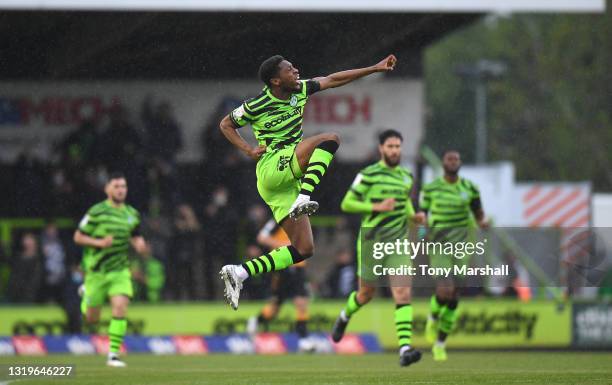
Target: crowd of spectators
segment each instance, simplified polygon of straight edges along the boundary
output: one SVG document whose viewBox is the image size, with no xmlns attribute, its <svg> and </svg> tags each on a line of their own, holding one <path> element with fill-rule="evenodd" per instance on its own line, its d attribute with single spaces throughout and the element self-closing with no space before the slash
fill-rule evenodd
<svg viewBox="0 0 612 385">
<path fill-rule="evenodd" d="M 52 163 L 43 163 L 25 149 L 13 166 L 12 183 L 15 188 L 7 215 L 15 217 L 68 217 L 76 224 L 89 207 L 104 198 L 103 187 L 109 172 L 121 170 L 128 181 L 128 201 L 143 214 L 143 231 L 148 243 L 146 255 L 134 256 L 132 266 L 136 301 L 220 299 L 222 290 L 217 274 L 222 265 L 244 258 L 257 257 L 264 252 L 256 241 L 257 232 L 269 218 L 269 211 L 257 197 L 252 162 L 240 154 L 221 134 L 217 123 L 237 104 L 235 99 L 227 98 L 220 103 L 202 129 L 201 142 L 205 156 L 201 164 L 184 165 L 177 162 L 177 155 L 182 146 L 181 128 L 170 103 L 146 97 L 139 115 L 116 104 L 109 112 L 107 121 L 84 121 L 56 145 Z M 81 251 L 70 239 L 75 226 L 60 229 L 50 220 L 44 228 L 12 234 L 13 243 L 0 263 L 0 271 L 10 271 L 8 281 L 0 290 L 0 298 L 10 302 L 56 302 L 78 314 L 77 288 L 82 278 L 79 266 Z M 354 283 L 347 281 L 351 263 L 340 257 L 348 271 L 336 263 L 326 282 L 319 283 L 323 295 L 338 296 Z M 252 281 L 248 296 L 263 299 L 267 294 L 267 283 L 265 277 Z M 355 241 L 340 230 L 341 244 Z M 336 275 L 341 282 L 330 282 Z M 332 254 L 346 255 L 332 250 Z"/>
</svg>

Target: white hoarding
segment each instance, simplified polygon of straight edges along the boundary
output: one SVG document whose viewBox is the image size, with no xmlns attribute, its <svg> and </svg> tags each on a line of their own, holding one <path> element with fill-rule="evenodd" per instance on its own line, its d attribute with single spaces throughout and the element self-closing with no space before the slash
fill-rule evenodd
<svg viewBox="0 0 612 385">
<path fill-rule="evenodd" d="M 79 10 L 162 10 L 195 11 L 221 11 L 238 12 L 261 11 L 284 12 L 290 11 L 307 12 L 462 12 L 603 12 L 605 8 L 605 0 L 443 0 L 416 1 L 386 0 L 373 1 L 369 0 L 296 0 L 288 2 L 280 2 L 272 0 L 156 0 L 0 0 L 0 8 L 11 9 L 56 9 Z"/>
<path fill-rule="evenodd" d="M 39 156 L 48 159 L 52 153 L 53 145 L 87 118 L 98 118 L 102 126 L 106 125 L 109 111 L 117 103 L 127 108 L 132 125 L 142 133 L 141 108 L 146 97 L 151 95 L 155 103 L 169 101 L 182 131 L 184 146 L 178 157 L 183 161 L 199 161 L 204 155 L 201 139 L 205 126 L 217 127 L 219 118 L 215 112 L 220 105 L 234 105 L 247 98 L 258 94 L 263 86 L 257 82 L 221 81 L 203 81 L 175 82 L 34 82 L 0 83 L 0 159 L 9 162 L 28 146 Z M 304 130 L 305 136 L 332 131 L 340 134 L 342 142 L 338 157 L 347 160 L 361 160 L 367 157 L 375 147 L 375 135 L 382 128 L 395 128 L 401 130 L 405 137 L 405 156 L 409 159 L 415 155 L 423 133 L 423 85 L 421 81 L 399 80 L 385 80 L 375 77 L 364 79 L 341 88 L 321 92 L 312 96 L 306 108 Z M 241 128 L 243 135 L 250 137 L 250 127 Z"/>
</svg>

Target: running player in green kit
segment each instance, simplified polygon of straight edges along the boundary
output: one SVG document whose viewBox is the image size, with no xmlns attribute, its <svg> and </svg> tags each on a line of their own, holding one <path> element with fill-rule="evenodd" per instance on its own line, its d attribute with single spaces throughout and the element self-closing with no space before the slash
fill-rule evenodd
<svg viewBox="0 0 612 385">
<path fill-rule="evenodd" d="M 378 72 L 392 71 L 396 63 L 396 56 L 390 55 L 377 64 L 369 67 L 344 71 L 308 80 L 300 80 L 298 69 L 280 55 L 275 55 L 264 61 L 259 68 L 259 76 L 265 87 L 259 95 L 246 101 L 223 119 L 219 128 L 230 142 L 248 156 L 257 161 L 256 174 L 259 194 L 271 209 L 274 217 L 288 235 L 292 245 L 277 248 L 264 255 L 239 265 L 227 265 L 222 268 L 220 275 L 225 284 L 225 299 L 233 309 L 237 310 L 242 282 L 250 276 L 287 268 L 312 256 L 314 251 L 313 235 L 308 217 L 318 209 L 318 203 L 310 200 L 310 196 L 323 177 L 339 145 L 339 136 L 333 133 L 326 133 L 303 138 L 302 124 L 304 109 L 310 95 L 320 91 L 341 86 L 359 78 Z M 239 135 L 238 128 L 250 123 L 259 146 L 253 148 Z"/>
<path fill-rule="evenodd" d="M 362 214 L 361 232 L 369 232 L 376 231 L 384 233 L 383 237 L 390 241 L 407 238 L 412 222 L 420 223 L 424 221 L 424 214 L 415 214 L 410 197 L 413 185 L 412 173 L 400 165 L 401 155 L 402 135 L 396 130 L 387 130 L 379 135 L 379 149 L 381 160 L 361 170 L 343 199 L 341 209 L 346 213 Z M 395 316 L 395 324 L 398 341 L 401 367 L 420 361 L 421 353 L 411 347 L 412 327 L 411 287 L 408 280 L 398 280 L 390 275 L 391 291 L 396 305 Z M 377 288 L 372 283 L 372 277 L 365 267 L 369 264 L 362 258 L 362 236 L 368 237 L 360 233 L 357 245 L 357 253 L 359 284 L 359 290 L 351 293 L 344 308 L 333 326 L 332 338 L 336 343 L 341 340 L 351 317 L 372 299 Z M 409 263 L 409 256 L 394 257 L 390 264 L 398 266 L 402 263 Z"/>
<path fill-rule="evenodd" d="M 476 225 L 481 228 L 487 228 L 488 224 L 482 206 L 478 187 L 472 182 L 459 176 L 459 171 L 462 163 L 459 152 L 455 150 L 446 150 L 443 155 L 442 160 L 444 175 L 436 179 L 423 187 L 420 206 L 422 212 L 428 214 L 428 240 L 438 242 L 464 242 L 471 238 Z M 426 339 L 433 344 L 432 353 L 435 361 L 445 361 L 447 357 L 445 342 L 448 335 L 454 327 L 458 316 L 457 309 L 459 301 L 459 289 L 457 280 L 462 278 L 456 276 L 452 278 L 436 278 L 436 289 L 430 300 L 430 313 L 426 326 Z M 469 256 L 459 259 L 446 255 L 429 255 L 430 265 L 434 267 L 451 267 L 456 264 L 467 264 Z"/>
<path fill-rule="evenodd" d="M 82 265 L 85 273 L 83 300 L 83 309 L 87 323 L 94 324 L 100 320 L 101 307 L 108 297 L 110 300 L 112 316 L 108 329 L 109 341 L 108 366 L 117 367 L 127 366 L 119 357 L 120 348 L 127 329 L 126 311 L 133 292 L 128 256 L 130 244 L 139 253 L 146 252 L 146 244 L 139 232 L 140 216 L 137 210 L 125 203 L 127 192 L 127 183 L 125 177 L 118 172 L 110 175 L 104 189 L 108 199 L 91 207 L 83 218 L 74 234 L 74 242 L 84 248 Z"/>
</svg>

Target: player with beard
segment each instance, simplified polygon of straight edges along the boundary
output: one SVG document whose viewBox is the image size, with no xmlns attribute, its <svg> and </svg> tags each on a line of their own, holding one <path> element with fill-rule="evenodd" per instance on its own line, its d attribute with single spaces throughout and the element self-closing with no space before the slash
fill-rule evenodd
<svg viewBox="0 0 612 385">
<path fill-rule="evenodd" d="M 125 203 L 128 189 L 125 177 L 120 173 L 111 173 L 104 188 L 108 199 L 91 207 L 83 218 L 74 234 L 74 242 L 83 248 L 83 257 L 82 264 L 85 275 L 82 308 L 87 323 L 94 324 L 99 323 L 101 308 L 108 298 L 111 305 L 112 318 L 108 326 L 109 346 L 107 365 L 113 367 L 126 367 L 125 363 L 119 359 L 120 348 L 127 330 L 126 312 L 133 292 L 129 258 L 130 245 L 138 254 L 146 253 L 146 243 L 140 233 L 140 215 L 136 209 Z"/>
<path fill-rule="evenodd" d="M 376 233 L 381 235 L 373 235 L 377 241 L 391 241 L 406 238 L 412 223 L 423 223 L 424 214 L 415 214 L 410 197 L 413 185 L 413 178 L 411 172 L 400 165 L 401 156 L 402 134 L 394 130 L 386 130 L 379 135 L 379 149 L 381 160 L 360 171 L 345 196 L 340 207 L 344 212 L 362 215 L 361 228 L 357 243 L 357 253 L 359 289 L 351 293 L 344 308 L 333 326 L 332 339 L 337 343 L 343 338 L 345 330 L 352 316 L 372 299 L 377 287 L 371 282 L 375 279 L 365 267 L 369 261 L 362 260 L 361 245 L 362 235 L 367 239 L 369 234 Z M 390 276 L 391 291 L 396 305 L 395 314 L 395 325 L 398 341 L 401 366 L 407 366 L 420 360 L 422 354 L 411 346 L 413 312 L 411 304 L 411 289 L 410 280 L 398 281 L 396 276 Z M 395 256 L 395 265 L 411 263 L 409 256 Z"/>
<path fill-rule="evenodd" d="M 459 152 L 455 150 L 446 150 L 442 159 L 444 175 L 424 186 L 421 197 L 420 208 L 423 214 L 427 214 L 428 231 L 427 236 L 428 241 L 447 243 L 464 242 L 469 241 L 473 238 L 475 225 L 485 229 L 488 225 L 482 206 L 478 187 L 472 182 L 458 175 L 462 163 Z M 448 335 L 453 329 L 457 319 L 457 310 L 459 298 L 459 284 L 462 277 L 454 276 L 447 278 L 436 278 L 436 290 L 430 301 L 430 313 L 426 326 L 426 337 L 429 342 L 434 344 L 432 350 L 434 361 L 445 361 L 447 357 L 445 346 L 445 342 Z M 430 266 L 435 267 L 452 268 L 453 265 L 466 265 L 469 260 L 469 255 L 458 259 L 453 256 L 429 254 Z"/>
</svg>

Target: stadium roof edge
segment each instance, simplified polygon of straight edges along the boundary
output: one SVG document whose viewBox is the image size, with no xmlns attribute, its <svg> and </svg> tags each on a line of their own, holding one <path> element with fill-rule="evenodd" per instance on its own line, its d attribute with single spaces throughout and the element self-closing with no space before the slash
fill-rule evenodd
<svg viewBox="0 0 612 385">
<path fill-rule="evenodd" d="M 394 12 L 429 13 L 434 12 L 457 13 L 469 12 L 486 13 L 538 12 L 551 12 L 582 13 L 605 12 L 606 0 L 442 0 L 429 0 L 425 2 L 410 2 L 398 0 L 329 0 L 295 0 L 288 2 L 279 2 L 275 0 L 87 0 L 0 0 L 0 9 L 23 10 L 65 10 L 118 11 L 189 11 L 230 12 L 365 12 L 373 13 L 380 12 Z"/>
</svg>

